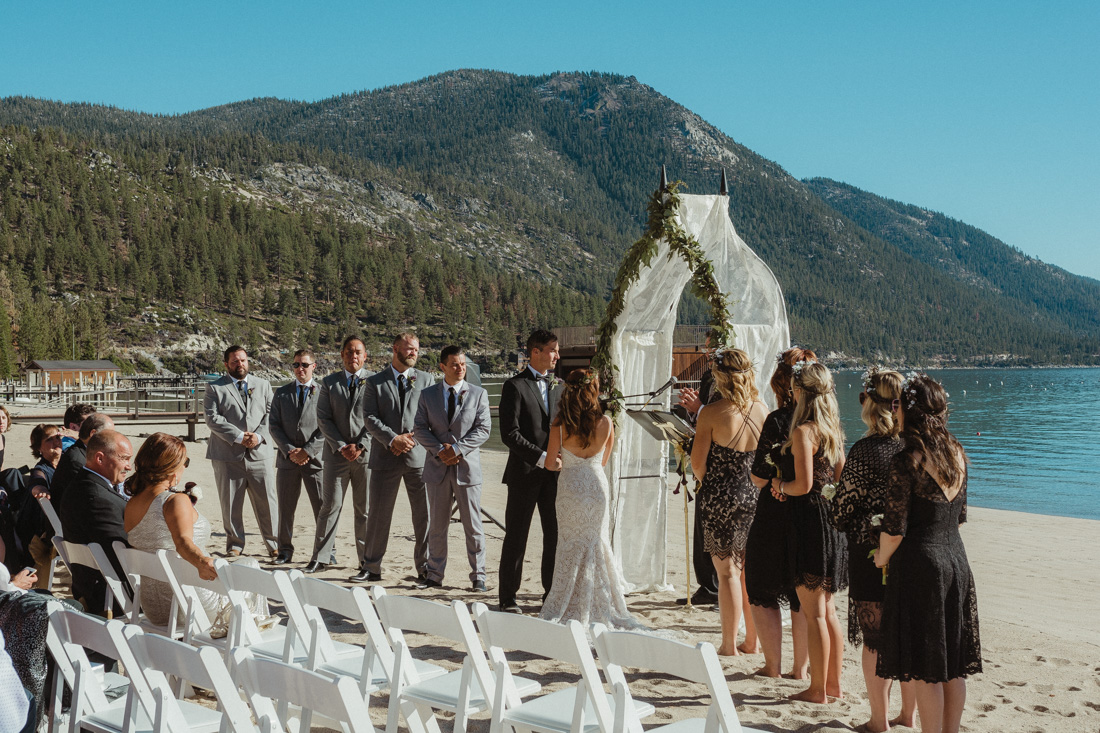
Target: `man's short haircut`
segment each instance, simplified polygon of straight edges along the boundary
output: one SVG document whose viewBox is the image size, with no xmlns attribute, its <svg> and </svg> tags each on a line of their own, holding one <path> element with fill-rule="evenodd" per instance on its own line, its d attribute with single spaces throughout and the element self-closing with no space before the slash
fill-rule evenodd
<svg viewBox="0 0 1100 733">
<path fill-rule="evenodd" d="M 92 415 L 85 419 L 80 428 L 79 437 L 80 441 L 87 441 L 91 437 L 93 432 L 97 433 L 105 429 L 111 429 L 114 425 L 113 421 L 109 416 L 97 413 Z"/>
<path fill-rule="evenodd" d="M 462 346 L 452 344 L 444 347 L 440 353 L 440 364 L 446 364 L 450 356 L 465 355 L 465 351 Z"/>
<path fill-rule="evenodd" d="M 87 416 L 95 413 L 96 409 L 93 405 L 81 403 L 76 403 L 67 407 L 63 419 L 64 427 L 69 428 L 72 424 L 81 425 Z"/>
<path fill-rule="evenodd" d="M 357 335 L 350 335 L 345 338 L 341 346 L 341 353 L 353 342 L 357 341 L 366 349 L 365 341 L 361 337 Z"/>
<path fill-rule="evenodd" d="M 527 340 L 526 347 L 529 355 L 534 348 L 542 350 L 548 345 L 559 340 L 556 334 L 548 330 L 542 329 L 538 329 L 531 333 Z"/>
<path fill-rule="evenodd" d="M 90 460 L 98 451 L 113 456 L 116 454 L 118 446 L 118 438 L 121 434 L 113 430 L 104 430 L 96 433 L 90 440 L 87 446 L 87 455 Z"/>
<path fill-rule="evenodd" d="M 313 362 L 316 362 L 316 358 L 314 354 L 311 350 L 307 348 L 303 348 L 295 352 L 293 356 L 297 359 L 308 356 Z"/>
<path fill-rule="evenodd" d="M 235 344 L 230 346 L 224 351 L 223 356 L 223 361 L 227 363 L 232 355 L 240 351 L 244 351 L 247 356 L 247 350 L 243 345 Z"/>
<path fill-rule="evenodd" d="M 399 343 L 406 340 L 411 341 L 415 341 L 419 344 L 419 338 L 415 333 L 409 332 L 402 332 L 395 336 L 395 337 L 391 345 L 395 346 Z"/>
</svg>

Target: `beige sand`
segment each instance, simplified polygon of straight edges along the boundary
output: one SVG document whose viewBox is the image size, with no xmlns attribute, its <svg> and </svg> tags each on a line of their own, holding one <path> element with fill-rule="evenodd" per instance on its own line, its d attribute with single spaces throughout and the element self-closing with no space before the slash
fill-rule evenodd
<svg viewBox="0 0 1100 733">
<path fill-rule="evenodd" d="M 963 731 L 1100 731 L 1100 625 L 1094 607 L 1100 599 L 1100 522 L 973 508 L 963 534 L 977 582 L 985 672 L 969 680 Z M 844 731 L 867 721 L 869 714 L 859 662 L 859 648 L 847 647 L 843 677 L 846 699 L 826 705 L 787 702 L 784 697 L 805 687 L 803 682 L 757 678 L 751 674 L 762 662 L 760 655 L 730 659 L 723 663 L 742 723 L 768 731 Z M 438 600 L 495 603 L 496 572 L 503 532 L 491 523 L 486 525 L 490 593 L 470 593 L 461 526 L 451 524 L 450 562 L 444 590 L 419 592 L 412 584 L 411 550 L 413 542 L 408 505 L 403 496 L 398 502 L 382 584 L 388 591 Z M 681 629 L 697 640 L 718 643 L 717 613 L 707 609 L 687 613 L 673 602 L 683 591 L 631 596 L 628 601 L 635 614 L 651 626 Z M 704 714 L 705 690 L 667 678 L 641 675 L 633 693 L 654 703 L 658 711 L 647 725 Z M 199 506 L 216 527 L 211 553 L 224 550 L 210 464 L 203 459 L 206 444 L 188 445 L 192 461 L 188 477 L 208 490 Z M 504 518 L 505 490 L 499 482 L 506 454 L 492 453 L 485 455 L 484 507 L 499 519 Z M 521 604 L 527 612 L 537 613 L 539 606 L 538 560 L 541 541 L 536 521 L 530 542 Z M 342 583 L 354 572 L 351 515 L 343 513 L 337 554 L 342 567 L 331 569 L 324 577 Z M 32 463 L 27 444 L 31 424 L 17 423 L 8 434 L 5 467 Z M 573 679 L 572 672 L 551 662 L 524 662 L 524 674 L 537 678 L 550 690 Z M 294 567 L 307 563 L 313 528 L 304 496 L 297 511 L 298 539 Z M 684 588 L 684 545 L 676 527 L 669 530 L 669 582 Z M 158 427 L 119 424 L 138 448 L 140 437 Z M 443 663 L 457 667 L 460 658 L 431 643 L 431 654 Z M 372 699 L 375 726 L 384 726 L 386 697 Z M 471 730 L 487 732 L 489 722 L 484 714 L 471 720 Z M 163 428 L 182 437 L 186 431 L 181 424 Z M 260 545 L 250 537 L 246 551 L 260 552 Z M 846 600 L 841 593 L 838 602 L 843 626 Z M 442 728 L 451 729 L 451 717 L 443 716 Z M 246 509 L 250 532 L 257 526 Z M 209 434 L 200 426 L 200 439 Z"/>
</svg>

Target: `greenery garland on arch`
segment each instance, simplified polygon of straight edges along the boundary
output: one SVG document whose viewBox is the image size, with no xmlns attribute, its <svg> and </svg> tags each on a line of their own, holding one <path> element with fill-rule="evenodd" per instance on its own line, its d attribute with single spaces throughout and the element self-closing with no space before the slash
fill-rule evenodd
<svg viewBox="0 0 1100 733">
<path fill-rule="evenodd" d="M 726 295 L 722 293 L 714 276 L 713 264 L 705 254 L 697 240 L 686 232 L 675 218 L 680 200 L 679 189 L 683 184 L 680 180 L 668 185 L 666 190 L 657 190 L 649 200 L 647 229 L 643 235 L 628 251 L 615 278 L 613 290 L 604 319 L 597 331 L 596 349 L 591 365 L 599 374 L 602 390 L 610 399 L 610 409 L 617 414 L 623 395 L 616 385 L 617 367 L 611 361 L 611 342 L 617 330 L 616 320 L 625 309 L 625 294 L 631 284 L 638 280 L 643 267 L 648 267 L 659 250 L 659 243 L 662 239 L 669 243 L 669 259 L 678 255 L 685 261 L 691 272 L 690 288 L 692 293 L 709 304 L 711 308 L 711 327 L 716 335 L 716 345 L 733 345 L 734 334 L 730 323 L 729 304 Z"/>
</svg>

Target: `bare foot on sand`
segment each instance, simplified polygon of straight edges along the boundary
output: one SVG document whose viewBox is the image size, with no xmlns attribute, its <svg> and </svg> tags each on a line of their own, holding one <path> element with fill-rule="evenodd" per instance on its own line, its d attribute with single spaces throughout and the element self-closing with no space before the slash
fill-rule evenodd
<svg viewBox="0 0 1100 733">
<path fill-rule="evenodd" d="M 767 666 L 765 666 L 758 669 L 753 672 L 754 675 L 772 678 L 778 678 L 782 676 L 778 670 L 769 669 Z"/>
<path fill-rule="evenodd" d="M 816 690 L 812 687 L 799 693 L 788 696 L 788 699 L 795 701 L 801 701 L 819 704 L 826 704 L 828 701 L 828 697 L 823 690 Z"/>
<path fill-rule="evenodd" d="M 746 642 L 747 643 L 743 643 L 737 647 L 739 651 L 745 654 L 758 654 L 762 653 L 762 649 L 758 642 L 754 645 L 750 645 Z"/>
<path fill-rule="evenodd" d="M 911 728 L 917 728 L 917 721 L 916 712 L 914 712 L 909 715 L 900 715 L 888 722 L 892 726 L 899 726 Z"/>
<path fill-rule="evenodd" d="M 789 673 L 783 676 L 790 679 L 799 680 L 805 680 L 809 678 L 808 669 L 804 669 L 800 670 L 793 670 Z"/>
<path fill-rule="evenodd" d="M 716 653 L 720 656 L 741 656 L 741 652 L 735 647 L 731 649 L 727 649 L 724 645 L 717 648 Z"/>
<path fill-rule="evenodd" d="M 861 733 L 883 733 L 889 729 L 889 726 L 885 727 L 880 727 L 872 726 L 872 723 L 870 721 L 855 727 L 855 730 Z"/>
</svg>

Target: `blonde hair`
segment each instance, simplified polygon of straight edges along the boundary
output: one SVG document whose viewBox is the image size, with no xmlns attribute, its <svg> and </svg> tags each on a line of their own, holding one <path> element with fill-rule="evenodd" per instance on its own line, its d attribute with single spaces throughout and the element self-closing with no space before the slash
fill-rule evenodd
<svg viewBox="0 0 1100 733">
<path fill-rule="evenodd" d="M 899 435 L 901 430 L 896 411 L 900 405 L 903 377 L 897 371 L 887 370 L 873 373 L 866 381 L 864 391 L 867 396 L 861 408 L 861 419 L 869 427 L 866 436 L 893 437 Z"/>
<path fill-rule="evenodd" d="M 789 453 L 791 449 L 791 436 L 801 424 L 812 422 L 815 426 L 820 450 L 833 465 L 843 458 L 845 437 L 840 422 L 833 377 L 824 365 L 814 362 L 802 362 L 799 369 L 793 371 L 792 386 L 802 391 L 802 397 L 796 404 L 787 438 L 782 447 L 782 453 Z"/>
<path fill-rule="evenodd" d="M 716 387 L 721 395 L 736 407 L 743 410 L 757 400 L 759 395 L 755 382 L 755 373 L 748 355 L 740 349 L 724 349 L 716 353 L 711 368 Z"/>
</svg>

